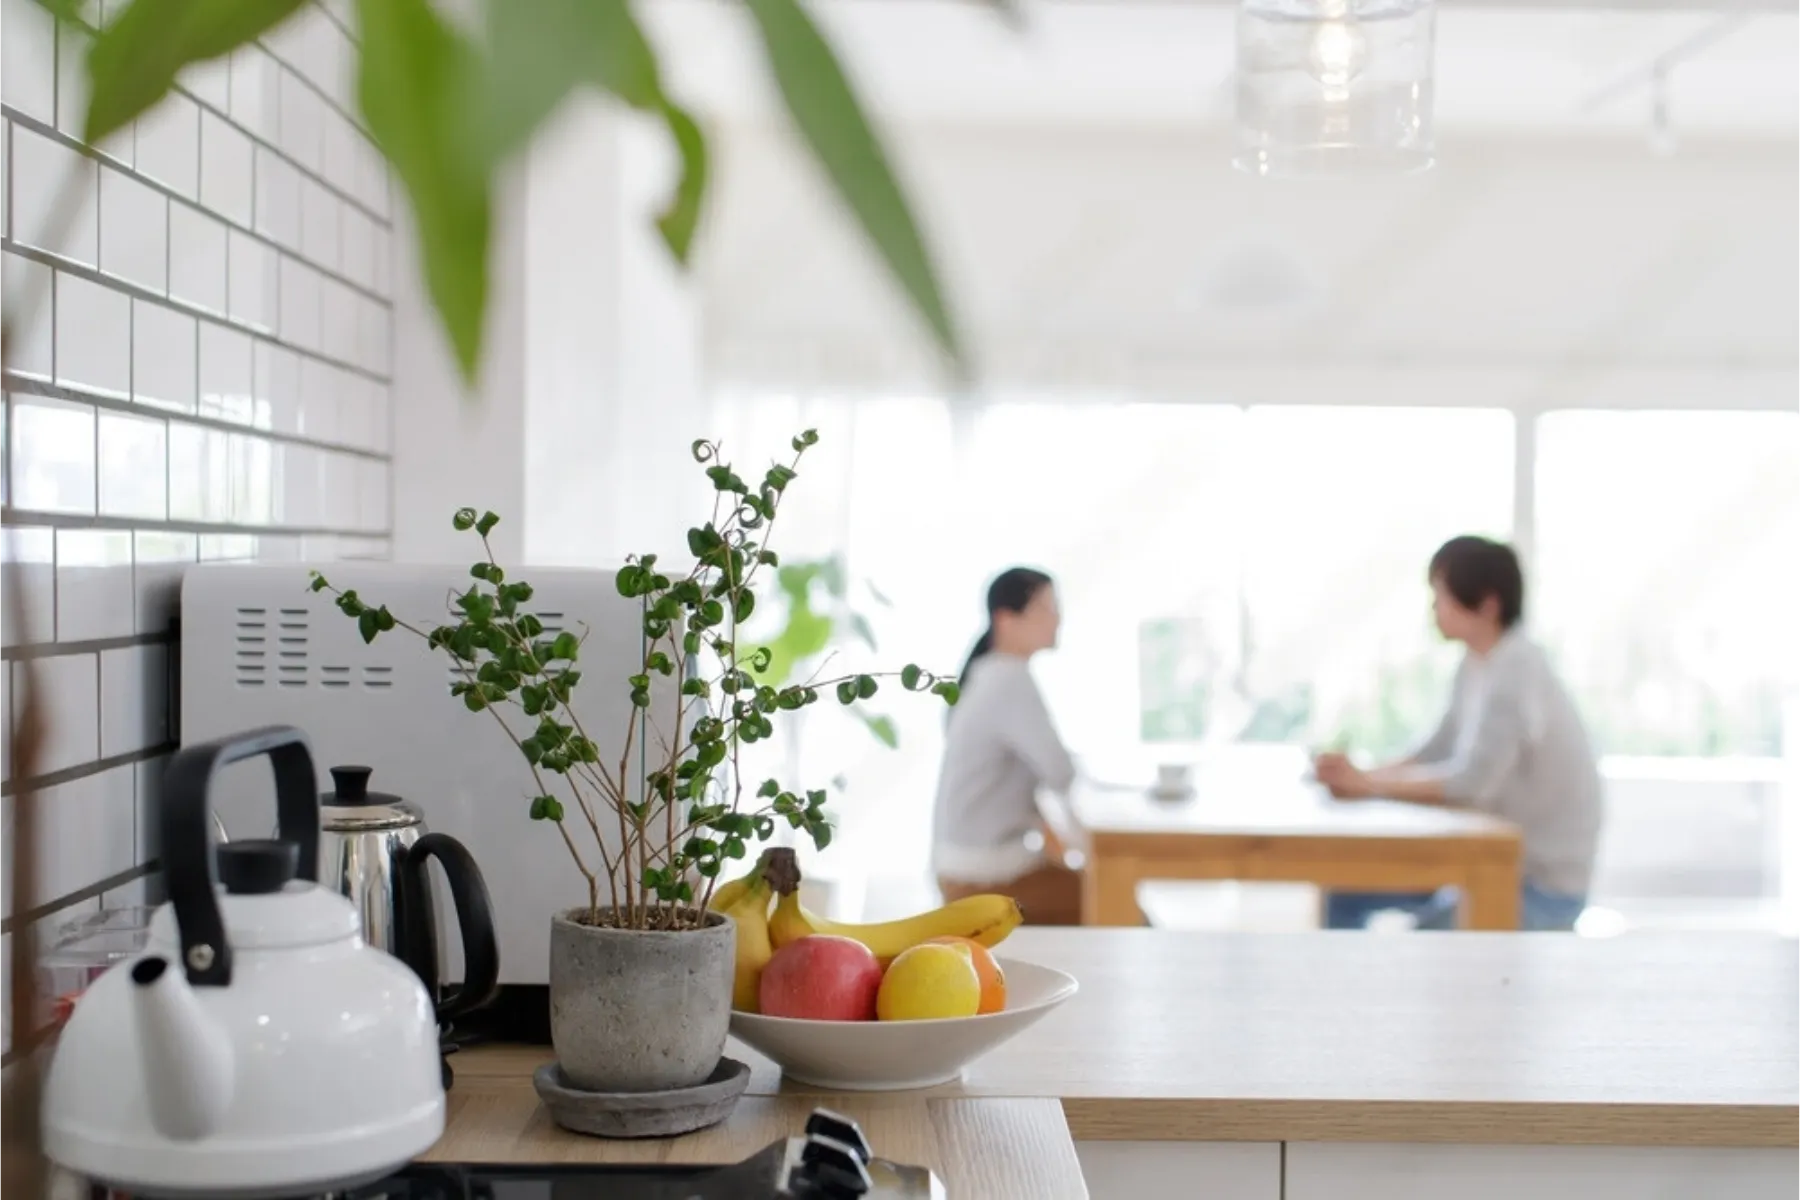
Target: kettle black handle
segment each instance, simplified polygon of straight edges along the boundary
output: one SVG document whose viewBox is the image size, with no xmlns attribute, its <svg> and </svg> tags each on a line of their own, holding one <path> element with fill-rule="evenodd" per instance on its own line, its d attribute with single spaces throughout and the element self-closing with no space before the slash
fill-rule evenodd
<svg viewBox="0 0 1800 1200">
<path fill-rule="evenodd" d="M 436 1002 L 436 1017 L 442 1024 L 485 1005 L 498 990 L 498 953 L 490 897 L 480 870 L 466 847 L 448 834 L 424 833 L 408 850 L 399 878 L 403 918 L 402 955 L 415 969 L 435 996 L 437 985 L 435 932 L 430 919 L 428 861 L 434 857 L 442 864 L 448 881 L 464 956 L 464 977 L 461 985 Z"/>
<path fill-rule="evenodd" d="M 173 905 L 188 982 L 193 986 L 228 986 L 232 976 L 232 951 L 226 937 L 216 895 L 217 869 L 210 839 L 212 783 L 220 767 L 266 754 L 270 760 L 275 779 L 279 840 L 297 847 L 296 877 L 318 881 L 319 819 L 316 772 L 306 737 L 297 727 L 272 726 L 182 748 L 172 758 L 165 775 L 160 817 L 161 852 L 166 892 Z"/>
</svg>

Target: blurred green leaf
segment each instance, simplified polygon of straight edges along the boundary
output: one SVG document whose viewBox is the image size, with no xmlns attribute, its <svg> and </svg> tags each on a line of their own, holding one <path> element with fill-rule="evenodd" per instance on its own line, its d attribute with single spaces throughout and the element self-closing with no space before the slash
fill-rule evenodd
<svg viewBox="0 0 1800 1200">
<path fill-rule="evenodd" d="M 708 159 L 703 135 L 696 121 L 684 110 L 665 98 L 660 109 L 680 156 L 683 171 L 666 207 L 657 218 L 658 229 L 678 261 L 687 262 L 703 206 L 708 179 Z"/>
<path fill-rule="evenodd" d="M 1004 23 L 1015 32 L 1022 31 L 1026 25 L 1023 8 L 1022 0 L 985 0 L 989 7 L 993 8 Z"/>
<path fill-rule="evenodd" d="M 439 313 L 465 380 L 474 380 L 480 355 L 487 290 L 487 262 L 491 223 L 489 160 L 472 136 L 484 83 L 482 59 L 474 46 L 441 19 L 427 0 L 359 0 L 357 8 L 361 37 L 358 101 L 371 132 L 407 190 L 415 213 L 427 289 Z"/>
<path fill-rule="evenodd" d="M 273 29 L 306 4 L 306 0 L 131 0 L 95 37 L 86 59 L 92 87 L 83 136 L 88 145 L 96 145 L 149 110 L 167 95 L 181 71 L 192 64 L 217 58 Z M 45 7 L 65 19 L 72 5 L 52 2 Z"/>
<path fill-rule="evenodd" d="M 781 632 L 762 648 L 769 652 L 769 663 L 767 669 L 759 673 L 759 682 L 771 687 L 781 688 L 790 680 L 798 667 L 830 646 L 836 625 L 829 617 L 818 613 L 807 606 L 790 607 L 787 620 Z"/>
<path fill-rule="evenodd" d="M 796 126 L 946 354 L 959 369 L 965 367 L 960 341 L 918 226 L 874 132 L 832 49 L 797 0 L 746 0 L 757 25 L 775 78 Z"/>
<path fill-rule="evenodd" d="M 656 220 L 659 231 L 678 261 L 687 261 L 707 185 L 707 156 L 703 133 L 691 116 L 669 99 L 662 89 L 656 55 L 625 0 L 490 0 L 487 6 L 492 78 L 486 114 L 489 153 L 497 164 L 524 147 L 554 110 L 579 86 L 591 85 L 604 90 L 633 108 L 659 116 L 666 125 L 680 157 L 682 174 L 666 207 Z"/>
<path fill-rule="evenodd" d="M 59 21 L 68 22 L 72 21 L 87 25 L 92 24 L 83 13 L 89 0 L 37 0 L 37 3 Z"/>
<path fill-rule="evenodd" d="M 820 569 L 820 563 L 809 561 L 790 561 L 779 566 L 776 573 L 777 586 L 789 599 L 803 603 L 808 602 L 811 586 Z"/>
<path fill-rule="evenodd" d="M 654 108 L 660 97 L 655 56 L 623 0 L 491 0 L 485 5 L 492 72 L 491 99 L 485 117 L 490 153 L 498 160 L 523 147 L 540 126 L 579 84 L 592 82 L 637 109 Z"/>
<path fill-rule="evenodd" d="M 868 619 L 860 613 L 852 612 L 847 616 L 847 622 L 853 634 L 867 646 L 870 650 L 875 651 L 879 649 L 874 631 Z"/>
<path fill-rule="evenodd" d="M 872 735 L 890 749 L 895 749 L 898 745 L 897 729 L 893 720 L 885 715 L 871 715 L 858 712 Z"/>
</svg>

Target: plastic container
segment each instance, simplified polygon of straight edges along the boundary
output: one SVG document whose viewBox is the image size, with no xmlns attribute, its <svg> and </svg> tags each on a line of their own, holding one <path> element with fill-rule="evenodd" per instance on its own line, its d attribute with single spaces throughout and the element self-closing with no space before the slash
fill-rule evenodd
<svg viewBox="0 0 1800 1200">
<path fill-rule="evenodd" d="M 147 942 L 150 919 L 156 908 L 149 906 L 131 906 L 105 910 L 77 918 L 61 928 L 53 942 L 39 957 L 40 993 L 52 998 L 52 1017 L 57 1026 L 66 1020 L 79 996 L 107 969 L 138 954 Z"/>
</svg>

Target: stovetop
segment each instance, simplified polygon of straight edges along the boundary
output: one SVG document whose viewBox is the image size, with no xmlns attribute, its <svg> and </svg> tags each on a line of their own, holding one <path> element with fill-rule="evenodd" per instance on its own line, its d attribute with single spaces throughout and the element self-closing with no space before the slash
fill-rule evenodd
<svg viewBox="0 0 1800 1200">
<path fill-rule="evenodd" d="M 943 1200 L 944 1186 L 927 1168 L 898 1164 L 876 1157 L 855 1121 L 825 1109 L 815 1109 L 800 1135 L 776 1141 L 740 1163 L 721 1165 L 634 1164 L 630 1165 L 578 1164 L 510 1165 L 415 1163 L 387 1177 L 314 1200 Z"/>
</svg>

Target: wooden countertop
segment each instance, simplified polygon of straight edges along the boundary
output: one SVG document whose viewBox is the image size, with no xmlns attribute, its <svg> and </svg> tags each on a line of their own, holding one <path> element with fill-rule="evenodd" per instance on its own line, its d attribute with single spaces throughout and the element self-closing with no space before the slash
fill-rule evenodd
<svg viewBox="0 0 1800 1200">
<path fill-rule="evenodd" d="M 1363 934 L 1227 935 L 1146 930 L 1025 930 L 1011 938 L 1003 952 L 1068 970 L 1081 981 L 1082 992 L 1035 1028 L 970 1069 L 961 1089 L 967 1094 L 1058 1095 L 1077 1139 L 1118 1138 L 1795 1146 L 1800 1138 L 1800 957 L 1794 940 L 1755 935 L 1635 935 L 1599 940 L 1551 934 Z"/>
<path fill-rule="evenodd" d="M 961 1084 L 907 1096 L 937 1101 L 982 1098 L 1060 1100 L 1075 1140 L 1198 1140 L 1728 1146 L 1800 1146 L 1800 953 L 1794 940 L 1751 934 L 1637 934 L 1599 940 L 1552 934 L 1209 934 L 1151 930 L 1024 928 L 1000 952 L 1068 970 L 1080 980 L 1080 993 L 1023 1035 L 971 1066 Z M 458 1091 L 483 1074 L 512 1079 L 530 1099 L 529 1069 L 549 1056 L 547 1049 L 517 1047 L 469 1051 L 457 1056 Z M 735 1042 L 731 1054 L 753 1064 L 753 1094 L 798 1098 L 810 1090 L 782 1081 L 773 1065 Z"/>
<path fill-rule="evenodd" d="M 450 1094 L 445 1135 L 424 1160 L 457 1162 L 724 1163 L 741 1161 L 777 1140 L 799 1133 L 814 1105 L 823 1104 L 858 1121 L 878 1154 L 893 1161 L 932 1167 L 954 1200 L 1086 1200 L 1088 1194 L 1065 1120 L 1054 1098 L 970 1098 L 886 1094 L 817 1096 L 748 1094 L 720 1126 L 680 1138 L 619 1141 L 576 1135 L 557 1128 L 539 1102 L 529 1076 L 536 1063 L 550 1057 L 547 1048 L 496 1046 L 472 1049 L 454 1056 L 458 1076 Z"/>
</svg>

